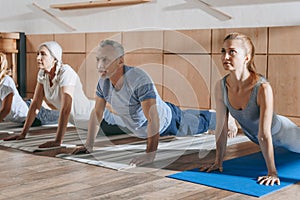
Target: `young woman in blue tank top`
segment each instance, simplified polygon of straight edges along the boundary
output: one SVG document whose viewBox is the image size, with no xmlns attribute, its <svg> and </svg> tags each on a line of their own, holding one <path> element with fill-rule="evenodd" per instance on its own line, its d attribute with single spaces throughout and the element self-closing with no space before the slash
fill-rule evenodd
<svg viewBox="0 0 300 200">
<path fill-rule="evenodd" d="M 255 51 L 253 44 L 250 38 L 240 33 L 230 33 L 225 37 L 223 45 L 221 58 L 224 69 L 229 72 L 216 86 L 217 125 L 216 126 L 216 155 L 215 164 L 203 166 L 199 169 L 202 171 L 208 171 L 217 170 L 222 171 L 222 164 L 226 150 L 227 138 L 227 125 L 228 113 L 230 113 L 240 124 L 245 134 L 250 140 L 259 145 L 265 160 L 268 171 L 267 175 L 258 177 L 258 184 L 270 185 L 281 184 L 278 177 L 274 159 L 274 147 L 283 147 L 291 151 L 300 153 L 300 128 L 293 123 L 288 118 L 275 114 L 273 110 L 273 94 L 271 86 L 266 79 L 257 73 L 253 60 Z"/>
</svg>

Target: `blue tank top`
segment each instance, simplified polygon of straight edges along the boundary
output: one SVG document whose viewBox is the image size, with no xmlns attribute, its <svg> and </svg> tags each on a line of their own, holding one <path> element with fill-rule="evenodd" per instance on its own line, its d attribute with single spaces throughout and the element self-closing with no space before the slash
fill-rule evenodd
<svg viewBox="0 0 300 200">
<path fill-rule="evenodd" d="M 241 110 L 238 110 L 232 107 L 229 102 L 227 89 L 226 84 L 227 74 L 222 80 L 222 84 L 223 100 L 225 105 L 231 114 L 239 123 L 244 132 L 245 135 L 253 142 L 258 144 L 258 136 L 259 124 L 260 112 L 260 108 L 257 103 L 257 96 L 258 90 L 262 83 L 266 83 L 268 81 L 263 77 L 261 76 L 253 88 L 252 92 L 251 93 L 250 98 L 245 108 Z M 271 130 L 272 135 L 273 135 L 277 134 L 280 130 L 281 126 L 281 122 L 278 118 L 278 117 L 274 112 L 273 116 Z"/>
</svg>

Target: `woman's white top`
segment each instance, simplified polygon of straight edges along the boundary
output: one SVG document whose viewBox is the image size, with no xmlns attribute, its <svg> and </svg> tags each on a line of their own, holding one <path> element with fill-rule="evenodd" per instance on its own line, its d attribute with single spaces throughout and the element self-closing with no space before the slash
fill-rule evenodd
<svg viewBox="0 0 300 200">
<path fill-rule="evenodd" d="M 49 75 L 41 69 L 39 71 L 37 81 L 43 85 L 46 99 L 59 110 L 61 109 L 62 99 L 62 95 L 61 91 L 63 86 L 74 86 L 74 93 L 72 97 L 72 109 L 70 115 L 69 122 L 73 124 L 77 127 L 87 129 L 88 122 L 90 115 L 95 103 L 94 101 L 88 99 L 84 93 L 80 79 L 77 73 L 67 64 L 63 64 L 61 67 L 57 67 L 55 74 L 55 76 L 52 81 L 52 86 L 50 86 Z"/>
<path fill-rule="evenodd" d="M 11 93 L 13 93 L 13 99 L 10 112 L 9 113 L 4 119 L 4 121 L 8 121 L 20 123 L 24 122 L 27 116 L 28 111 L 28 107 L 27 105 L 20 95 L 17 89 L 14 81 L 10 76 L 6 75 L 3 81 L 1 85 L 0 83 L 0 107 L 2 107 L 3 100 Z"/>
</svg>

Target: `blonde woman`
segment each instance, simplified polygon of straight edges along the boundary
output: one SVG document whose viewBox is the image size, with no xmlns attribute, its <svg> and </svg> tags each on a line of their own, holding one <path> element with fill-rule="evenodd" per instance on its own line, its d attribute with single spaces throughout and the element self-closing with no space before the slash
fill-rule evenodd
<svg viewBox="0 0 300 200">
<path fill-rule="evenodd" d="M 265 78 L 257 73 L 254 63 L 254 58 L 255 52 L 253 43 L 249 37 L 240 33 L 231 33 L 226 36 L 223 43 L 223 47 L 221 51 L 222 55 L 221 57 L 224 69 L 230 73 L 220 80 L 216 87 L 217 122 L 216 129 L 216 158 L 214 164 L 201 167 L 201 171 L 207 171 L 218 170 L 222 171 L 222 164 L 226 149 L 227 137 L 227 125 L 226 121 L 229 113 L 238 121 L 247 137 L 252 141 L 260 146 L 268 171 L 267 175 L 258 177 L 258 184 L 271 185 L 280 184 L 275 164 L 273 147 L 282 147 L 294 152 L 300 153 L 300 128 L 298 127 L 286 117 L 278 115 L 273 111 L 273 94 L 271 85 Z"/>
</svg>

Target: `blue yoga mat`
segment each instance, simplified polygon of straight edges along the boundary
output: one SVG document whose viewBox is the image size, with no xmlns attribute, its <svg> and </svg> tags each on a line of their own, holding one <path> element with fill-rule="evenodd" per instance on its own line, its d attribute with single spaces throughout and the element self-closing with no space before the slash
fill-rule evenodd
<svg viewBox="0 0 300 200">
<path fill-rule="evenodd" d="M 281 184 L 272 186 L 259 185 L 257 182 L 257 176 L 267 175 L 267 169 L 261 152 L 242 157 L 229 160 L 223 162 L 223 172 L 215 171 L 209 173 L 205 172 L 200 172 L 198 168 L 196 169 L 185 171 L 167 176 L 167 177 L 176 179 L 195 183 L 213 187 L 257 197 L 261 197 L 281 189 L 287 186 L 300 181 L 300 154 L 291 152 L 284 149 L 275 149 L 275 157 L 276 165 Z"/>
</svg>

